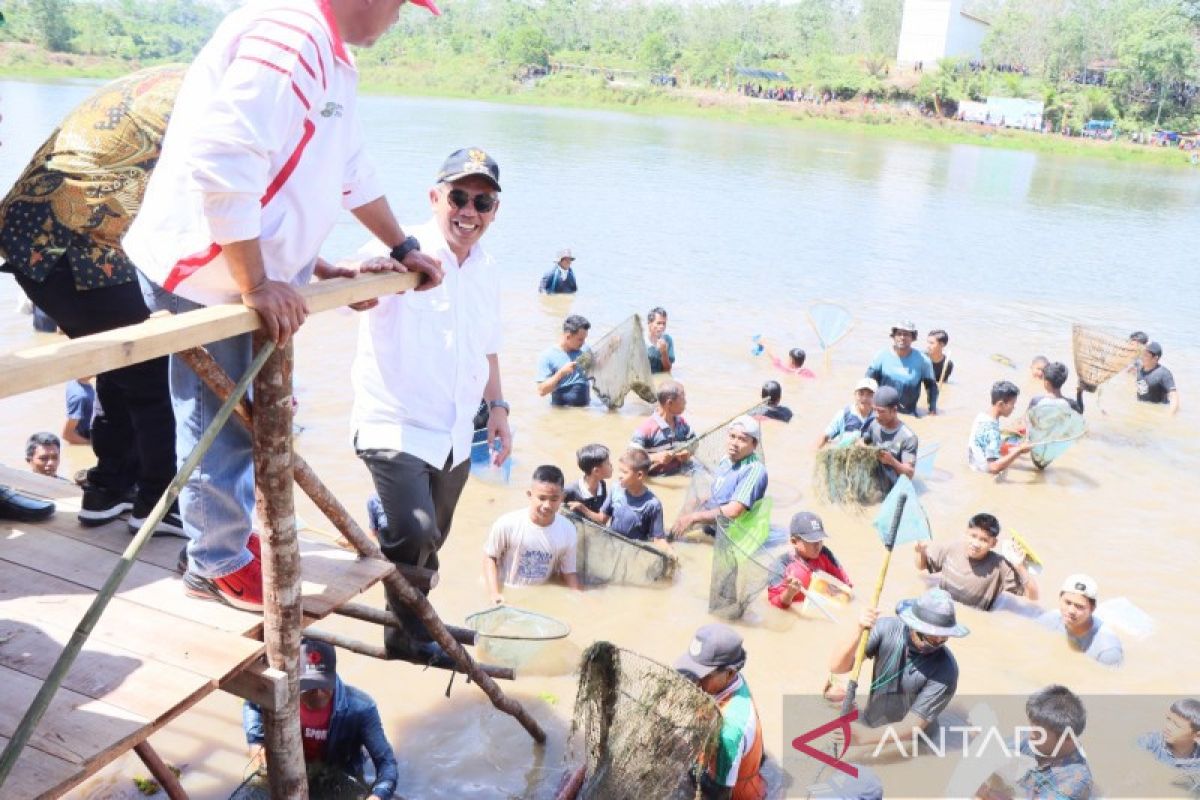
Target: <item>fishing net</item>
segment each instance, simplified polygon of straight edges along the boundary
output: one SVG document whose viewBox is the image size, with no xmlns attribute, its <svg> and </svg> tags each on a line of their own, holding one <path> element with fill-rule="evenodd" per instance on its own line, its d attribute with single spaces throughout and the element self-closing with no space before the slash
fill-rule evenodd
<svg viewBox="0 0 1200 800">
<path fill-rule="evenodd" d="M 635 314 L 596 341 L 588 352 L 583 353 L 576 361 L 577 368 L 591 380 L 597 395 L 611 410 L 622 406 L 628 393 L 632 391 L 645 402 L 653 403 L 657 400 L 640 317 Z"/>
<path fill-rule="evenodd" d="M 533 612 L 509 606 L 499 606 L 469 615 L 465 621 L 467 626 L 476 632 L 476 651 L 480 660 L 499 665 L 515 668 L 525 665 L 541 652 L 549 642 L 565 638 L 570 632 L 570 626 L 559 620 Z"/>
<path fill-rule="evenodd" d="M 1028 439 L 1034 446 L 1030 453 L 1031 460 L 1038 469 L 1044 469 L 1054 460 L 1060 456 L 1082 437 L 1086 430 L 1086 423 L 1083 417 L 1062 401 L 1042 401 L 1028 411 L 1027 418 Z"/>
<path fill-rule="evenodd" d="M 714 550 L 710 576 L 709 611 L 716 616 L 731 620 L 740 619 L 759 595 L 770 585 L 784 578 L 787 560 L 793 551 L 784 536 L 772 544 L 770 536 L 770 516 L 772 505 L 769 498 L 763 498 L 750 510 L 733 520 L 721 520 L 715 525 Z"/>
<path fill-rule="evenodd" d="M 370 796 L 370 788 L 358 779 L 335 767 L 321 762 L 307 764 L 308 788 L 310 800 L 362 800 Z M 231 796 L 229 800 L 271 800 L 268 778 L 265 768 L 257 771 L 244 781 Z"/>
<path fill-rule="evenodd" d="M 756 404 L 743 412 L 691 439 L 683 447 L 691 454 L 693 463 L 712 473 L 716 472 L 720 464 L 727 456 L 728 432 L 734 420 L 743 415 L 751 415 L 762 404 Z M 759 459 L 765 463 L 765 456 L 761 439 L 757 443 L 755 452 Z"/>
<path fill-rule="evenodd" d="M 583 800 L 684 800 L 698 795 L 693 775 L 698 765 L 708 764 L 715 758 L 722 718 L 714 700 L 672 668 L 606 642 L 596 642 L 583 655 L 567 759 L 572 769 L 584 764 L 586 772 L 581 789 L 575 796 Z"/>
<path fill-rule="evenodd" d="M 878 457 L 881 448 L 851 443 L 846 446 L 823 447 L 816 455 L 813 484 L 815 493 L 826 502 L 837 504 L 872 505 L 880 502 L 884 496 L 879 476 L 880 467 Z"/>
<path fill-rule="evenodd" d="M 578 535 L 577 558 L 577 573 L 585 585 L 602 585 L 611 583 L 642 586 L 649 586 L 671 580 L 678 562 L 673 556 L 646 543 L 629 539 L 608 528 L 596 524 L 578 515 L 568 514 L 567 518 L 575 524 Z"/>
<path fill-rule="evenodd" d="M 854 319 L 849 310 L 842 306 L 827 302 L 816 302 L 809 306 L 807 313 L 808 321 L 819 339 L 822 350 L 829 350 L 849 333 L 853 326 Z"/>
<path fill-rule="evenodd" d="M 1080 386 L 1084 391 L 1095 392 L 1101 384 L 1131 365 L 1139 354 L 1141 345 L 1135 341 L 1075 323 L 1072 327 L 1072 338 L 1075 370 L 1079 377 Z"/>
</svg>

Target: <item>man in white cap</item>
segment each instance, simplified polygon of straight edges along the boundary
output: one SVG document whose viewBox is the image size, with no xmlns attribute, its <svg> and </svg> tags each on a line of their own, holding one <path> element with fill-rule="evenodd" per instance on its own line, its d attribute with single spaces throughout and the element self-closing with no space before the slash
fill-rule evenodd
<svg viewBox="0 0 1200 800">
<path fill-rule="evenodd" d="M 893 325 L 891 330 L 892 346 L 879 352 L 866 371 L 866 376 L 877 381 L 880 387 L 893 387 L 899 392 L 901 413 L 916 415 L 922 384 L 926 390 L 930 415 L 935 415 L 939 391 L 930 359 L 925 355 L 913 349 L 912 345 L 917 335 L 915 323 L 904 321 Z"/>
<path fill-rule="evenodd" d="M 915 731 L 927 729 L 948 706 L 956 691 L 959 672 L 956 660 L 946 645 L 948 639 L 968 636 L 968 628 L 957 623 L 954 601 L 946 591 L 934 588 L 915 599 L 902 600 L 896 605 L 896 617 L 880 618 L 876 608 L 864 610 L 851 638 L 835 649 L 831 662 L 831 677 L 825 688 L 827 698 L 840 700 L 845 693 L 834 687 L 836 679 L 852 669 L 861 631 L 870 630 L 865 657 L 874 659 L 869 702 L 859 721 L 851 725 L 848 746 L 873 745 L 883 741 L 889 730 L 902 742 L 910 742 Z"/>
<path fill-rule="evenodd" d="M 817 444 L 818 449 L 831 442 L 835 442 L 847 433 L 857 433 L 870 424 L 875 418 L 873 398 L 878 388 L 877 382 L 873 378 L 864 377 L 855 385 L 853 401 L 834 416 Z"/>
<path fill-rule="evenodd" d="M 564 248 L 558 252 L 555 266 L 542 276 L 539 285 L 539 292 L 547 294 L 556 294 L 563 293 L 572 294 L 577 291 L 577 285 L 572 266 L 575 259 L 570 248 Z"/>
<path fill-rule="evenodd" d="M 672 536 L 678 536 L 694 525 L 710 525 L 722 518 L 735 519 L 748 511 L 765 496 L 768 485 L 768 475 L 764 464 L 757 454 L 758 445 L 761 439 L 761 431 L 758 421 L 743 414 L 730 423 L 727 434 L 726 457 L 718 466 L 709 497 L 698 510 L 682 514 L 675 522 L 671 530 Z"/>
<path fill-rule="evenodd" d="M 1060 590 L 1059 609 L 1046 612 L 1036 619 L 1040 624 L 1059 633 L 1065 633 L 1069 645 L 1073 650 L 1083 652 L 1092 659 L 1106 666 L 1117 667 L 1123 663 L 1123 648 L 1117 636 L 1094 615 L 1098 596 L 1098 585 L 1095 579 L 1085 574 L 1073 574 L 1065 580 Z"/>
<path fill-rule="evenodd" d="M 722 713 L 722 726 L 716 758 L 700 776 L 701 796 L 707 800 L 763 800 L 767 795 L 767 784 L 760 772 L 765 753 L 761 723 L 747 684 L 741 673 L 747 659 L 742 637 L 730 627 L 722 624 L 708 624 L 697 630 L 687 651 L 676 660 L 674 668 L 713 697 Z"/>
</svg>

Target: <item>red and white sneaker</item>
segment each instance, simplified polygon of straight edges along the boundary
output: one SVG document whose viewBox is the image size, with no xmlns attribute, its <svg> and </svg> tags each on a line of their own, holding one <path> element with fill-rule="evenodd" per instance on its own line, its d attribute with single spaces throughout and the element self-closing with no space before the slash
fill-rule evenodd
<svg viewBox="0 0 1200 800">
<path fill-rule="evenodd" d="M 249 551 L 252 555 L 255 561 L 261 562 L 262 558 L 261 551 L 261 542 L 259 534 L 253 530 L 249 536 L 246 546 Z"/>
<path fill-rule="evenodd" d="M 183 578 L 186 593 L 190 596 L 199 599 L 214 600 L 242 610 L 261 613 L 263 609 L 263 586 L 260 560 L 253 559 L 240 570 L 220 578 L 213 579 L 200 576 L 190 570 L 186 572 Z"/>
</svg>

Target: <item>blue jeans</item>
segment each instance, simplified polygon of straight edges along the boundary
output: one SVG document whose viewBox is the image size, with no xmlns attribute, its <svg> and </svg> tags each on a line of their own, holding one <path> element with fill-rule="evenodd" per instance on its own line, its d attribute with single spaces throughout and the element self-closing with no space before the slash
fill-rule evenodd
<svg viewBox="0 0 1200 800">
<path fill-rule="evenodd" d="M 246 546 L 251 531 L 254 496 L 252 441 L 249 431 L 232 417 L 225 425 L 184 486 L 179 496 L 180 514 L 189 542 L 187 546 L 189 569 L 201 576 L 214 579 L 236 572 L 253 559 Z M 181 359 L 173 354 L 169 360 L 169 385 L 175 420 L 175 450 L 180 466 L 192 452 L 222 403 Z M 252 335 L 245 334 L 207 344 L 205 348 L 231 379 L 237 381 L 252 362 Z M 147 307 L 152 311 L 165 310 L 173 314 L 194 310 L 203 306 L 164 290 L 139 273 L 139 280 Z"/>
</svg>

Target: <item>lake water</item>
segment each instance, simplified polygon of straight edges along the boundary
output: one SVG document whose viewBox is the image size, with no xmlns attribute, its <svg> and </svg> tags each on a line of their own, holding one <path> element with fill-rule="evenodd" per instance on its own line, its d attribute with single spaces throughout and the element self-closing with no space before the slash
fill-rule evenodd
<svg viewBox="0 0 1200 800">
<path fill-rule="evenodd" d="M 1200 288 L 1194 244 L 1200 173 L 961 145 L 917 145 L 827 132 L 453 101 L 366 97 L 361 110 L 371 149 L 402 222 L 424 221 L 432 175 L 451 148 L 481 145 L 500 161 L 503 205 L 486 241 L 505 271 L 503 376 L 516 430 L 515 477 L 554 462 L 573 476 L 575 448 L 595 440 L 619 451 L 648 407 L 633 399 L 620 411 L 552 411 L 534 392 L 533 365 L 568 312 L 588 316 L 596 333 L 657 304 L 668 308 L 693 428 L 718 423 L 755 400 L 762 381 L 777 377 L 797 418 L 788 426 L 767 422 L 765 443 L 777 524 L 801 508 L 819 511 L 861 596 L 869 594 L 884 553 L 866 517 L 812 499 L 813 444 L 898 318 L 949 331 L 956 368 L 937 417 L 912 422 L 923 443 L 942 447 L 921 499 L 938 540 L 960 536 L 970 515 L 987 510 L 1031 542 L 1048 565 L 1040 580 L 1046 606 L 1067 574 L 1084 571 L 1098 578 L 1103 599 L 1125 596 L 1155 618 L 1156 632 L 1141 641 L 1125 636 L 1126 665 L 1106 671 L 1015 615 L 959 610 L 972 635 L 951 645 L 961 668 L 960 693 L 1027 693 L 1060 682 L 1081 693 L 1194 694 L 1200 622 L 1192 604 L 1200 546 L 1190 521 L 1200 458 L 1193 393 L 1200 356 L 1194 337 Z M 539 753 L 513 721 L 492 711 L 481 693 L 459 682 L 446 700 L 445 676 L 345 655 L 342 676 L 374 694 L 401 762 L 400 794 L 407 798 L 543 797 L 554 792 L 575 689 L 569 667 L 591 641 L 604 638 L 668 663 L 688 646 L 691 630 L 707 622 L 708 547 L 681 544 L 682 574 L 668 590 L 607 589 L 575 595 L 555 586 L 505 593 L 510 602 L 557 616 L 573 625 L 570 639 L 509 688 L 547 724 L 553 742 Z M 1181 387 L 1184 408 L 1176 418 L 1134 402 L 1131 379 L 1118 375 L 1088 407 L 1089 436 L 1043 474 L 1018 466 L 999 481 L 968 472 L 964 441 L 993 381 L 1009 377 L 1031 393 L 1027 364 L 1036 353 L 1071 364 L 1070 323 L 1151 332 Z M 363 510 L 371 482 L 348 444 L 349 364 L 356 333 L 355 316 L 347 310 L 312 318 L 298 339 L 299 450 L 352 510 Z M 820 690 L 833 645 L 849 637 L 856 612 L 846 611 L 839 625 L 802 619 L 759 603 L 740 627 L 750 656 L 746 672 L 776 758 L 800 732 L 783 717 L 781 697 Z M 153 738 L 162 756 L 185 767 L 185 785 L 195 798 L 227 797 L 248 763 L 234 697 L 212 697 Z M 517 478 L 509 488 L 471 481 L 461 502 L 433 600 L 445 619 L 458 623 L 487 601 L 479 574 L 481 544 L 494 517 L 523 504 L 524 484 Z M 0 184 L 8 186 L 49 130 L 93 85 L 0 82 Z M 0 457 L 18 464 L 29 431 L 61 428 L 61 389 L 48 389 L 5 401 Z M 852 308 L 857 325 L 824 366 L 804 310 L 819 298 Z M 536 281 L 560 247 L 574 248 L 581 293 L 575 297 L 539 298 Z M 750 346 L 758 333 L 777 351 L 806 347 L 817 380 L 782 378 Z M 0 279 L 0 341 L 10 351 L 35 342 L 28 319 L 11 313 L 18 295 L 14 282 Z M 883 609 L 922 590 L 909 547 L 899 547 L 884 592 Z M 92 797 L 120 797 L 139 765 L 125 758 L 77 794 Z M 356 249 L 365 237 L 347 215 L 322 252 L 335 259 Z M 672 520 L 683 499 L 682 482 L 654 484 Z M 370 626 L 340 620 L 323 626 L 374 639 Z M 62 472 L 88 464 L 89 451 L 71 447 Z M 299 513 L 320 529 L 319 514 L 301 499 Z M 1009 357 L 1015 372 L 989 357 Z"/>
</svg>

